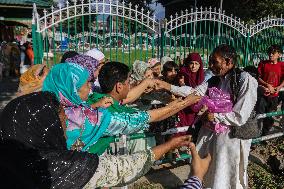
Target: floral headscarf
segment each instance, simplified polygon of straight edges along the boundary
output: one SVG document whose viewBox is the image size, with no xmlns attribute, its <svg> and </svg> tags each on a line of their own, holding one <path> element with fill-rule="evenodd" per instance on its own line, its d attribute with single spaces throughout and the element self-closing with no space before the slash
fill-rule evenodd
<svg viewBox="0 0 284 189">
<path fill-rule="evenodd" d="M 160 61 L 156 58 L 152 58 L 148 60 L 148 66 L 152 68 L 153 67 L 158 63 L 160 63 Z"/>
<path fill-rule="evenodd" d="M 97 68 L 99 63 L 96 59 L 92 57 L 87 55 L 82 55 L 80 54 L 68 59 L 67 57 L 66 62 L 69 62 L 74 63 L 80 65 L 86 69 L 88 70 L 89 74 L 88 81 L 94 80 L 94 72 L 95 72 Z"/>
<path fill-rule="evenodd" d="M 140 81 L 144 79 L 144 75 L 148 68 L 148 67 L 147 63 L 146 63 L 142 61 L 137 60 L 135 61 L 134 61 L 131 74 L 130 77 L 133 82 Z"/>
<path fill-rule="evenodd" d="M 92 109 L 88 107 L 87 103 L 83 101 L 78 95 L 78 91 L 87 80 L 89 75 L 87 70 L 81 66 L 73 63 L 57 64 L 51 69 L 44 82 L 43 91 L 49 91 L 54 93 L 60 101 L 64 108 L 64 110 L 68 120 L 66 126 L 67 124 L 67 129 L 66 133 L 67 137 L 67 145 L 68 149 L 71 149 L 73 145 L 79 140 L 84 143 L 83 151 L 87 151 L 89 147 L 96 143 L 100 138 L 108 127 L 110 120 L 109 116 L 105 110 Z M 102 120 L 102 115 L 105 111 L 106 115 Z"/>
</svg>

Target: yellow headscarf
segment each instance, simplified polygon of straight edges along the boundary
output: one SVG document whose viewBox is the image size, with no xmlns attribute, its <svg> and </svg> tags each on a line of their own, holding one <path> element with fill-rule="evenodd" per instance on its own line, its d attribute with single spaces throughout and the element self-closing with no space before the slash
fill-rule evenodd
<svg viewBox="0 0 284 189">
<path fill-rule="evenodd" d="M 18 96 L 20 96 L 41 90 L 43 82 L 45 77 L 38 76 L 41 71 L 47 65 L 42 64 L 38 64 L 30 67 L 26 72 L 21 75 L 20 80 L 18 94 Z"/>
</svg>

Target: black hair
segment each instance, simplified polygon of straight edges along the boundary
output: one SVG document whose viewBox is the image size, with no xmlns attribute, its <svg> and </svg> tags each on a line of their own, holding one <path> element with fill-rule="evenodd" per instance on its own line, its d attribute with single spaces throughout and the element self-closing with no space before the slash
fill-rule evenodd
<svg viewBox="0 0 284 189">
<path fill-rule="evenodd" d="M 247 66 L 244 68 L 242 69 L 247 72 L 253 77 L 256 79 L 258 79 L 258 69 L 254 66 Z"/>
<path fill-rule="evenodd" d="M 280 46 L 275 44 L 271 45 L 267 50 L 268 55 L 270 55 L 272 53 L 279 52 L 277 53 L 282 53 L 282 50 Z"/>
<path fill-rule="evenodd" d="M 60 63 L 65 63 L 65 62 L 67 58 L 71 58 L 79 54 L 80 53 L 78 53 L 74 51 L 68 51 L 64 53 L 61 59 Z"/>
<path fill-rule="evenodd" d="M 168 61 L 163 65 L 162 74 L 164 76 L 166 76 L 166 74 L 168 71 L 172 71 L 174 68 L 177 72 L 179 68 L 177 64 L 173 61 Z"/>
<path fill-rule="evenodd" d="M 113 62 L 109 62 L 103 65 L 99 73 L 98 78 L 101 88 L 102 92 L 105 93 L 110 93 L 118 82 L 125 82 L 127 79 L 129 75 L 130 70 L 128 66 L 122 63 L 111 61 Z"/>
<path fill-rule="evenodd" d="M 226 44 L 222 44 L 218 46 L 213 50 L 212 54 L 211 52 L 210 60 L 212 60 L 212 56 L 215 54 L 218 54 L 219 55 L 227 61 L 225 62 L 229 62 L 229 60 L 232 60 L 232 62 L 235 66 L 237 63 L 237 58 L 238 56 L 235 49 L 231 46 Z"/>
</svg>

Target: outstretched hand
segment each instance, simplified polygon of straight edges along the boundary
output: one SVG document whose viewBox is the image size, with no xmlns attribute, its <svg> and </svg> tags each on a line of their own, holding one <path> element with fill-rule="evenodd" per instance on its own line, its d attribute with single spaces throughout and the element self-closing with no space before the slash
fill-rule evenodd
<svg viewBox="0 0 284 189">
<path fill-rule="evenodd" d="M 192 161 L 191 166 L 192 176 L 196 176 L 197 177 L 202 181 L 204 177 L 208 170 L 211 160 L 211 155 L 209 154 L 204 158 L 202 159 L 199 155 L 194 144 L 192 143 L 191 142 L 189 146 L 192 157 Z"/>
<path fill-rule="evenodd" d="M 107 108 L 113 104 L 113 98 L 111 97 L 105 97 L 107 96 L 104 97 L 97 102 L 91 105 L 92 108 L 94 109 L 99 107 L 106 108 Z"/>
</svg>

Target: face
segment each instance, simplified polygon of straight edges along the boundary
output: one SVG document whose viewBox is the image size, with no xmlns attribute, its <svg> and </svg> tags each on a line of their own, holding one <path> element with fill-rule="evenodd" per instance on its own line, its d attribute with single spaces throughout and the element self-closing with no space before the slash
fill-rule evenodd
<svg viewBox="0 0 284 189">
<path fill-rule="evenodd" d="M 175 78 L 177 74 L 177 72 L 174 68 L 170 71 L 167 71 L 167 76 L 166 76 L 169 81 L 173 81 Z"/>
<path fill-rule="evenodd" d="M 191 61 L 188 66 L 189 66 L 190 71 L 194 73 L 195 73 L 199 70 L 200 66 L 200 63 L 196 61 Z"/>
<path fill-rule="evenodd" d="M 270 53 L 269 56 L 270 61 L 275 62 L 277 62 L 280 57 L 280 53 L 278 52 L 272 52 L 274 53 Z"/>
<path fill-rule="evenodd" d="M 80 98 L 84 101 L 86 101 L 88 98 L 89 93 L 91 89 L 91 83 L 87 81 L 78 91 L 78 94 Z"/>
<path fill-rule="evenodd" d="M 228 63 L 223 57 L 216 53 L 215 54 L 214 53 L 210 59 L 209 64 L 210 71 L 211 70 L 215 76 L 222 76 L 226 75 L 227 72 L 232 68 L 233 68 L 233 64 L 230 59 Z"/>
<path fill-rule="evenodd" d="M 151 69 L 147 69 L 144 75 L 144 78 L 151 79 L 153 79 L 154 78 L 153 73 Z"/>
<path fill-rule="evenodd" d="M 116 88 L 117 92 L 119 95 L 119 100 L 121 100 L 126 99 L 126 98 L 128 94 L 130 89 L 130 85 L 129 82 L 130 78 L 128 76 L 128 79 L 124 82 L 120 82 L 116 84 Z"/>
<path fill-rule="evenodd" d="M 159 64 L 153 67 L 152 68 L 153 75 L 156 77 L 159 77 L 161 73 L 161 65 Z"/>
<path fill-rule="evenodd" d="M 180 76 L 178 82 L 179 80 L 179 85 L 182 86 L 184 86 L 185 85 L 184 76 Z"/>
<path fill-rule="evenodd" d="M 106 63 L 101 61 L 98 65 L 97 69 L 93 72 L 95 80 L 96 79 L 97 79 L 99 73 L 101 68 L 101 67 Z"/>
</svg>

